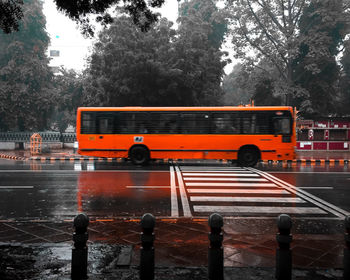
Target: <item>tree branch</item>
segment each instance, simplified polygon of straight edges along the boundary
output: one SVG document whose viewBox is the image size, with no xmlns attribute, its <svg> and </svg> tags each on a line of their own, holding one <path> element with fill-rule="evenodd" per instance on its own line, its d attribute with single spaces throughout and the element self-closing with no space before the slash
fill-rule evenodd
<svg viewBox="0 0 350 280">
<path fill-rule="evenodd" d="M 285 71 L 282 70 L 284 69 L 281 69 L 277 61 L 269 54 L 263 50 L 260 46 L 250 39 L 246 32 L 245 31 L 246 28 L 243 27 L 239 19 L 238 18 L 238 22 L 240 26 L 241 31 L 242 31 L 244 36 L 250 45 L 257 49 L 259 51 L 265 56 L 274 64 L 281 75 L 286 78 L 285 75 Z"/>
<path fill-rule="evenodd" d="M 248 5 L 250 10 L 253 15 L 253 16 L 260 27 L 265 34 L 268 39 L 274 46 L 278 53 L 281 57 L 282 60 L 287 64 L 288 64 L 288 62 L 286 58 L 284 56 L 280 51 L 278 45 L 273 38 L 268 32 L 265 27 L 261 22 L 260 20 L 254 11 L 249 0 L 247 0 Z"/>
<path fill-rule="evenodd" d="M 258 0 L 258 3 L 263 9 L 271 19 L 276 25 L 281 32 L 283 33 L 285 32 L 284 28 L 278 21 L 278 20 L 271 11 L 267 5 L 267 3 L 263 0 L 261 4 Z"/>
</svg>

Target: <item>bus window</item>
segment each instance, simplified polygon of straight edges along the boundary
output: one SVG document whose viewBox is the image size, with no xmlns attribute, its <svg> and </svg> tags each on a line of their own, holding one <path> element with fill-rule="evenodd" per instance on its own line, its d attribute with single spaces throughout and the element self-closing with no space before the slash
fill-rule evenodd
<svg viewBox="0 0 350 280">
<path fill-rule="evenodd" d="M 82 112 L 81 119 L 82 119 L 81 124 L 81 134 L 92 134 L 96 133 L 96 128 L 95 113 L 93 112 Z"/>
<path fill-rule="evenodd" d="M 276 135 L 278 134 L 287 135 L 291 134 L 291 122 L 289 118 L 274 118 L 273 125 L 274 123 L 274 134 Z"/>
<path fill-rule="evenodd" d="M 214 113 L 212 116 L 213 123 L 213 127 L 212 132 L 218 134 L 235 134 L 239 133 L 239 119 L 235 118 L 235 114 L 231 113 Z"/>
<path fill-rule="evenodd" d="M 110 116 L 98 116 L 98 133 L 103 134 L 109 134 L 113 133 L 113 118 Z"/>
<path fill-rule="evenodd" d="M 120 112 L 119 122 L 118 126 L 120 130 L 120 133 L 124 134 L 133 133 L 137 133 L 135 128 L 136 126 L 135 118 L 135 114 L 134 113 L 126 112 Z"/>
<path fill-rule="evenodd" d="M 187 134 L 208 134 L 210 130 L 209 114 L 207 113 L 183 113 L 181 116 L 181 125 L 182 133 Z"/>
<path fill-rule="evenodd" d="M 150 115 L 149 126 L 151 130 L 151 133 L 160 134 L 174 134 L 178 133 L 178 114 L 176 113 L 160 112 L 152 112 Z"/>
<path fill-rule="evenodd" d="M 247 113 L 244 112 L 241 117 L 242 123 L 242 133 L 245 134 L 255 134 L 256 120 L 256 116 L 255 114 Z"/>
<path fill-rule="evenodd" d="M 272 132 L 270 119 L 271 119 L 269 115 L 265 113 L 259 113 L 259 111 L 256 115 L 256 124 L 255 133 L 258 134 L 271 134 Z"/>
</svg>

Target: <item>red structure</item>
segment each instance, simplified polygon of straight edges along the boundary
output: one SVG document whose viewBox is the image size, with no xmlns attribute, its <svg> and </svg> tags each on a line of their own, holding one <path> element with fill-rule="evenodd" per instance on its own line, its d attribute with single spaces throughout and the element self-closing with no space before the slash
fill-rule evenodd
<svg viewBox="0 0 350 280">
<path fill-rule="evenodd" d="M 310 150 L 349 151 L 350 139 L 350 119 L 333 119 L 329 119 L 315 120 L 297 120 L 297 150 Z"/>
</svg>

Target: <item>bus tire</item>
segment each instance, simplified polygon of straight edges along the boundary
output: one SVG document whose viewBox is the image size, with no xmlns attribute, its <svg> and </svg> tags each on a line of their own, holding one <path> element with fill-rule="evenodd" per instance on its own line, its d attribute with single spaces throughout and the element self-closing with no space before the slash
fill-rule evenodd
<svg viewBox="0 0 350 280">
<path fill-rule="evenodd" d="M 238 165 L 246 167 L 252 167 L 256 165 L 259 159 L 259 151 L 256 149 L 258 148 L 250 147 L 247 147 L 240 149 L 238 153 Z"/>
<path fill-rule="evenodd" d="M 142 146 L 136 146 L 132 148 L 129 153 L 130 158 L 133 164 L 138 165 L 145 165 L 149 162 L 150 158 L 150 154 L 148 149 L 146 147 Z"/>
</svg>

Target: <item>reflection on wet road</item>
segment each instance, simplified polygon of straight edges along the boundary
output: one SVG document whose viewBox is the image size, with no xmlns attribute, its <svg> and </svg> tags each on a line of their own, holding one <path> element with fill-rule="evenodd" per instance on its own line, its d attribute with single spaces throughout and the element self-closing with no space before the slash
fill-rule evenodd
<svg viewBox="0 0 350 280">
<path fill-rule="evenodd" d="M 11 163 L 7 161 L 0 161 L 0 220 L 59 220 L 70 219 L 79 212 L 83 212 L 97 219 L 104 219 L 124 217 L 131 218 L 140 216 L 148 212 L 160 217 L 206 217 L 215 211 L 231 218 L 246 217 L 275 217 L 281 213 L 287 213 L 294 217 L 317 219 L 343 219 L 344 215 L 349 214 L 350 174 L 344 167 L 325 168 L 315 167 L 296 167 L 290 168 L 261 166 L 256 168 L 243 168 L 225 164 L 191 163 L 174 163 L 149 166 L 145 168 L 133 166 L 127 163 L 112 164 L 95 162 L 59 162 Z"/>
</svg>

